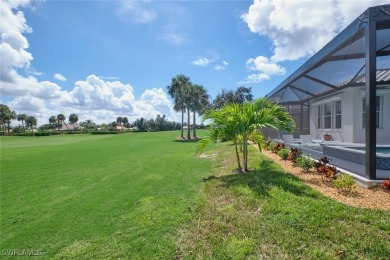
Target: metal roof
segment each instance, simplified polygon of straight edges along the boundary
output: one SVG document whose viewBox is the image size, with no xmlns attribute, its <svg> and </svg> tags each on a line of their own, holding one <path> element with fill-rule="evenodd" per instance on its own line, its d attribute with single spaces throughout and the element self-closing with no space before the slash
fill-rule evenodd
<svg viewBox="0 0 390 260">
<path fill-rule="evenodd" d="M 333 39 L 292 74 L 268 94 L 267 97 L 274 101 L 282 104 L 287 103 L 301 103 L 352 86 L 364 85 L 365 81 L 365 66 L 366 62 L 365 43 L 365 27 L 367 24 L 368 10 L 374 10 L 376 15 L 376 54 L 377 82 L 383 85 L 390 84 L 390 4 L 369 8 L 359 16 L 348 26 Z"/>
</svg>

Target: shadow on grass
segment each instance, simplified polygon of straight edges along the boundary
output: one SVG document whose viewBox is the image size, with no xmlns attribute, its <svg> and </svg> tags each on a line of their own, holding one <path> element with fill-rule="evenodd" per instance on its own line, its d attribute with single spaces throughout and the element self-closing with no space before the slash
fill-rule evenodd
<svg viewBox="0 0 390 260">
<path fill-rule="evenodd" d="M 227 188 L 237 186 L 247 186 L 257 194 L 260 196 L 270 196 L 270 190 L 273 188 L 278 188 L 286 192 L 292 193 L 297 196 L 304 196 L 312 198 L 319 198 L 319 195 L 306 185 L 298 178 L 279 169 L 272 161 L 268 160 L 263 160 L 260 164 L 259 170 L 258 168 L 248 173 L 234 174 L 229 175 L 220 177 L 217 179 L 221 180 L 223 185 Z M 209 177 L 210 179 L 214 179 L 214 177 Z M 208 181 L 205 178 L 204 181 Z"/>
<path fill-rule="evenodd" d="M 183 139 L 178 139 L 174 140 L 174 142 L 183 143 L 195 143 L 203 139 L 201 138 L 197 138 L 189 139 L 189 140 L 185 138 Z"/>
</svg>

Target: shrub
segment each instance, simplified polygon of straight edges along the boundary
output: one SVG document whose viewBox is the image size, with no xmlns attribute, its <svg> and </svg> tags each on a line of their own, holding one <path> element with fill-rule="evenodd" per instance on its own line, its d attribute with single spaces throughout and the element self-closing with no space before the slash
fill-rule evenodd
<svg viewBox="0 0 390 260">
<path fill-rule="evenodd" d="M 383 189 L 388 192 L 390 192 L 390 179 L 386 180 L 384 180 L 381 186 L 382 188 Z"/>
<path fill-rule="evenodd" d="M 326 166 L 330 161 L 331 160 L 327 157 L 326 156 L 322 157 L 317 161 L 314 163 L 314 167 L 315 167 L 317 172 L 320 173 L 326 173 L 324 172 L 328 169 L 325 168 Z"/>
<path fill-rule="evenodd" d="M 297 160 L 300 156 L 301 158 L 302 152 L 300 149 L 296 148 L 291 148 L 290 151 L 290 159 L 295 165 Z"/>
<path fill-rule="evenodd" d="M 283 160 L 287 160 L 287 159 L 289 155 L 289 151 L 290 153 L 289 149 L 285 148 L 281 149 L 280 149 L 278 153 L 278 154 Z"/>
<path fill-rule="evenodd" d="M 297 162 L 297 165 L 301 168 L 308 172 L 310 168 L 312 168 L 314 163 L 313 158 L 309 155 L 304 155 L 296 159 Z"/>
<path fill-rule="evenodd" d="M 118 132 L 114 131 L 92 131 L 91 134 L 94 135 L 98 135 L 113 134 L 118 134 Z"/>
<path fill-rule="evenodd" d="M 281 149 L 285 149 L 286 148 L 284 144 L 280 143 L 276 143 L 275 147 L 274 145 L 273 153 L 278 154 L 278 153 Z"/>
<path fill-rule="evenodd" d="M 272 151 L 273 151 L 276 144 L 276 143 L 272 141 L 270 142 L 269 143 L 267 147 L 267 150 Z"/>
<path fill-rule="evenodd" d="M 339 171 L 335 166 L 329 166 L 323 165 L 320 169 L 319 173 L 321 173 L 324 181 L 325 180 L 331 181 L 331 180 L 336 178 Z"/>
<path fill-rule="evenodd" d="M 351 193 L 354 187 L 355 183 L 353 177 L 349 175 L 345 174 L 341 174 L 334 179 L 332 181 L 333 188 L 334 187 L 339 190 L 346 193 Z"/>
</svg>

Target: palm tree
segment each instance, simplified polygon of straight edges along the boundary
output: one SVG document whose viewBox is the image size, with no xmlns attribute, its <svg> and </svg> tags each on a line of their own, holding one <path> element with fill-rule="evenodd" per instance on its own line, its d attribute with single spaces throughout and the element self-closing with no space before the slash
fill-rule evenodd
<svg viewBox="0 0 390 260">
<path fill-rule="evenodd" d="M 32 132 L 33 136 L 34 134 L 33 130 L 36 125 L 37 125 L 37 119 L 33 116 L 28 116 L 26 119 L 26 126 L 31 128 Z"/>
<path fill-rule="evenodd" d="M 183 91 L 182 92 L 184 104 L 187 111 L 187 137 L 188 141 L 191 137 L 190 134 L 191 129 L 190 128 L 191 124 L 190 123 L 190 113 L 192 106 L 192 101 L 194 93 L 195 92 L 194 89 L 193 85 L 187 85 L 183 87 Z"/>
<path fill-rule="evenodd" d="M 7 118 L 9 113 L 11 112 L 8 106 L 6 105 L 0 104 L 0 122 L 2 126 L 3 134 L 4 135 L 6 134 L 5 129 L 6 131 L 6 118 Z"/>
<path fill-rule="evenodd" d="M 125 127 L 128 128 L 128 126 L 129 122 L 127 117 L 122 117 L 122 122 Z"/>
<path fill-rule="evenodd" d="M 77 115 L 73 113 L 73 115 L 72 113 L 69 117 L 69 121 L 73 126 L 73 130 L 75 130 L 75 122 L 76 124 L 78 120 L 78 116 Z"/>
<path fill-rule="evenodd" d="M 220 110 L 210 110 L 206 111 L 204 118 L 213 120 L 213 124 L 211 126 L 211 134 L 212 140 L 215 140 L 225 138 L 234 142 L 238 164 L 238 170 L 246 172 L 248 169 L 248 150 L 247 145 L 249 136 L 260 129 L 267 127 L 271 127 L 277 129 L 282 129 L 291 132 L 295 126 L 292 117 L 287 113 L 283 107 L 271 102 L 266 98 L 261 98 L 251 102 L 245 102 L 241 104 L 237 103 L 224 105 Z M 242 147 L 243 169 L 241 169 L 240 159 L 238 154 L 237 143 L 238 139 L 242 139 Z"/>
<path fill-rule="evenodd" d="M 57 122 L 57 117 L 56 116 L 52 116 L 49 118 L 49 122 L 52 126 L 53 131 L 54 131 L 55 125 Z"/>
<path fill-rule="evenodd" d="M 57 120 L 59 124 L 59 129 L 61 128 L 64 123 L 64 122 L 66 118 L 64 114 L 58 114 L 57 116 Z"/>
<path fill-rule="evenodd" d="M 18 116 L 17 114 L 17 119 L 18 121 L 22 121 L 23 130 L 25 133 L 25 127 L 24 123 L 27 117 L 27 115 L 23 114 L 19 114 Z"/>
<path fill-rule="evenodd" d="M 207 91 L 203 86 L 199 85 L 193 85 L 192 89 L 191 102 L 191 108 L 193 112 L 193 137 L 197 139 L 196 132 L 196 113 L 197 111 L 200 116 L 204 113 L 206 109 L 209 105 L 209 96 L 207 93 Z"/>
<path fill-rule="evenodd" d="M 182 115 L 181 124 L 181 137 L 184 138 L 183 124 L 184 118 L 184 111 L 186 108 L 184 97 L 184 93 L 183 92 L 185 87 L 191 85 L 190 78 L 182 74 L 175 76 L 171 81 L 171 85 L 167 86 L 169 95 L 174 99 L 174 110 L 178 112 L 181 111 Z"/>
</svg>

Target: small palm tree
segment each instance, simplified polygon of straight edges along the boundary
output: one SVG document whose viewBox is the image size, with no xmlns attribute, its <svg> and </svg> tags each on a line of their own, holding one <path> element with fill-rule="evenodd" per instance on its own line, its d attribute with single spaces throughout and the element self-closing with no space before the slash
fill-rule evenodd
<svg viewBox="0 0 390 260">
<path fill-rule="evenodd" d="M 204 118 L 213 120 L 213 124 L 211 124 L 211 136 L 213 140 L 222 139 L 232 140 L 235 145 L 236 154 L 238 162 L 238 170 L 246 172 L 248 169 L 248 150 L 247 145 L 249 136 L 259 130 L 265 127 L 269 127 L 277 129 L 282 129 L 291 132 L 295 126 L 292 117 L 287 113 L 283 107 L 271 102 L 266 98 L 261 98 L 251 102 L 245 102 L 241 104 L 237 103 L 224 105 L 220 110 L 210 110 L 206 111 Z M 239 139 L 242 139 L 242 147 L 243 169 L 241 169 L 240 160 L 237 147 L 237 143 Z"/>
</svg>

